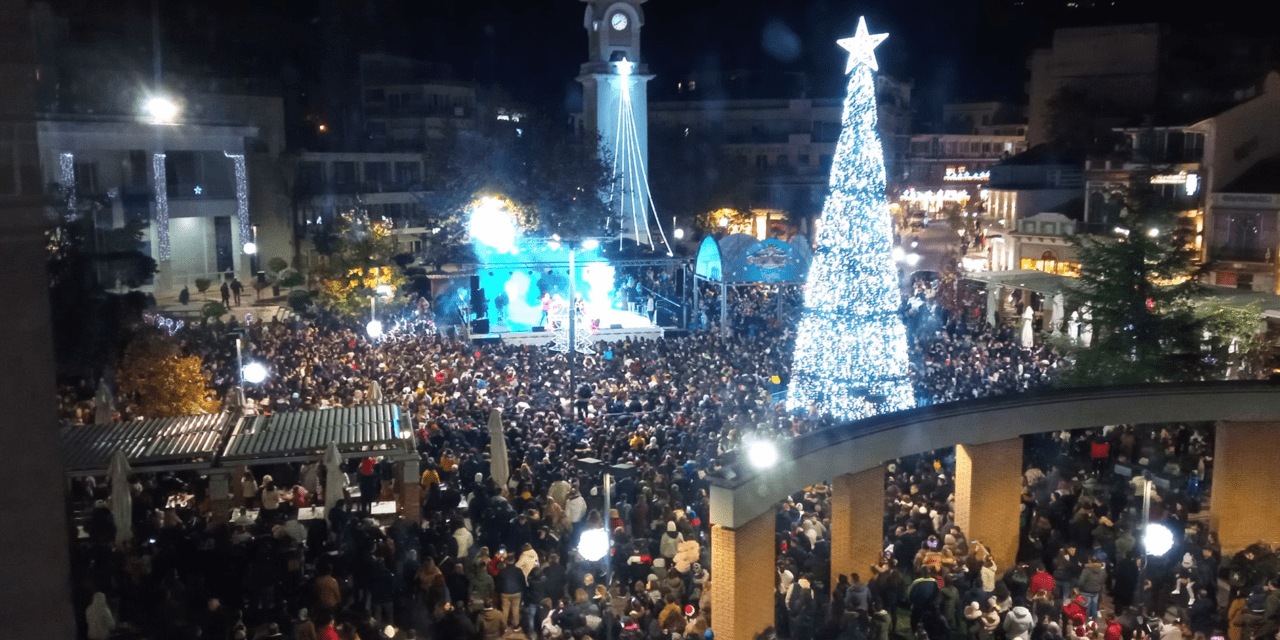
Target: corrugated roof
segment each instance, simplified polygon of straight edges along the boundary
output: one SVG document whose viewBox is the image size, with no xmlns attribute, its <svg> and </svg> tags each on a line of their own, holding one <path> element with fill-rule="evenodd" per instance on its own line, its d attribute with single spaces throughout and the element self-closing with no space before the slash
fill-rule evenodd
<svg viewBox="0 0 1280 640">
<path fill-rule="evenodd" d="M 68 472 L 105 470 L 108 466 L 111 453 L 118 448 L 122 449 L 131 465 L 138 467 L 178 461 L 213 460 L 229 422 L 230 413 L 216 413 L 165 418 L 108 423 L 104 425 L 66 426 L 61 432 L 60 453 L 64 471 Z"/>
<path fill-rule="evenodd" d="M 340 452 L 353 452 L 384 445 L 388 449 L 406 449 L 412 446 L 401 434 L 401 415 L 399 407 L 393 404 L 381 404 L 312 411 L 280 413 L 263 416 L 248 417 L 240 423 L 230 437 L 222 457 L 227 460 L 281 457 L 322 453 L 331 441 L 336 443 Z M 410 428 L 406 418 L 405 429 Z"/>
</svg>

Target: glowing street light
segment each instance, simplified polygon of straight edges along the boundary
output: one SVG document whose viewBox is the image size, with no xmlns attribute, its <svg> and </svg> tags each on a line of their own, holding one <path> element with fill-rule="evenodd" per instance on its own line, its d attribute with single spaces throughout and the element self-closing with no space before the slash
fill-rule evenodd
<svg viewBox="0 0 1280 640">
<path fill-rule="evenodd" d="M 243 366 L 242 370 L 242 374 L 244 381 L 254 384 L 258 384 L 264 381 L 267 375 L 267 370 L 265 366 L 258 362 L 251 362 Z"/>
<path fill-rule="evenodd" d="M 1143 536 L 1143 544 L 1147 555 L 1162 556 L 1172 548 L 1174 543 L 1174 537 L 1172 531 L 1168 528 L 1159 524 L 1148 524 L 1145 528 L 1145 532 Z"/>
<path fill-rule="evenodd" d="M 583 240 L 582 245 L 583 250 L 590 251 L 597 249 L 599 247 L 599 243 L 598 239 L 593 238 L 590 238 Z"/>
<path fill-rule="evenodd" d="M 603 528 L 586 530 L 581 534 L 577 548 L 578 552 L 583 558 L 589 562 L 595 562 L 605 557 L 608 551 L 609 545 L 609 541 L 607 533 Z"/>
<path fill-rule="evenodd" d="M 392 286 L 388 284 L 379 284 L 375 289 L 376 293 L 381 296 L 386 297 L 391 296 L 393 292 Z"/>
<path fill-rule="evenodd" d="M 144 106 L 145 110 L 151 117 L 154 123 L 159 124 L 172 124 L 176 119 L 178 112 L 178 107 L 173 101 L 161 96 L 156 96 L 149 99 Z"/>
<path fill-rule="evenodd" d="M 257 253 L 257 248 L 256 243 L 252 242 L 248 242 L 243 245 L 243 250 L 245 254 L 249 255 L 253 255 Z"/>
<path fill-rule="evenodd" d="M 375 339 L 382 337 L 383 333 L 383 326 L 381 322 L 375 319 L 366 324 L 366 332 L 369 337 Z"/>
<path fill-rule="evenodd" d="M 755 469 L 763 470 L 771 468 L 775 466 L 779 459 L 779 453 L 776 444 L 770 441 L 762 440 L 756 440 L 747 444 L 746 449 L 746 453 L 748 461 Z"/>
<path fill-rule="evenodd" d="M 674 231 L 674 235 L 675 239 L 679 240 L 683 240 L 685 236 L 685 231 L 681 228 L 676 228 Z"/>
</svg>

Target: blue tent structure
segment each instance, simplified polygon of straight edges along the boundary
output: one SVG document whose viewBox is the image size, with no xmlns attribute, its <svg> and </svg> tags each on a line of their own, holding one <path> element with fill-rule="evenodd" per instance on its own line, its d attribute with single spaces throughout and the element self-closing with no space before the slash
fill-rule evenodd
<svg viewBox="0 0 1280 640">
<path fill-rule="evenodd" d="M 694 278 L 719 286 L 721 290 L 721 329 L 727 332 L 727 288 L 733 286 L 761 284 L 782 285 L 803 285 L 812 257 L 809 241 L 804 236 L 796 236 L 789 242 L 776 239 L 759 240 L 747 234 L 731 234 L 718 240 L 710 236 L 704 239 L 699 249 L 695 263 Z M 694 308 L 698 309 L 698 291 L 695 286 Z"/>
</svg>

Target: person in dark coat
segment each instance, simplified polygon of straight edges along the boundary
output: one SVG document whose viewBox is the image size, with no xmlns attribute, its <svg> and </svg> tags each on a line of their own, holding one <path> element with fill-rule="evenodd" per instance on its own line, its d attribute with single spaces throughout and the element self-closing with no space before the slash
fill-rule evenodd
<svg viewBox="0 0 1280 640">
<path fill-rule="evenodd" d="M 220 287 L 220 291 L 222 303 L 224 306 L 229 308 L 231 304 L 231 294 L 230 289 L 227 283 L 223 282 Z"/>
<path fill-rule="evenodd" d="M 190 294 L 188 286 L 184 285 L 179 294 L 178 300 L 181 305 L 185 305 L 189 304 L 190 300 Z"/>
</svg>

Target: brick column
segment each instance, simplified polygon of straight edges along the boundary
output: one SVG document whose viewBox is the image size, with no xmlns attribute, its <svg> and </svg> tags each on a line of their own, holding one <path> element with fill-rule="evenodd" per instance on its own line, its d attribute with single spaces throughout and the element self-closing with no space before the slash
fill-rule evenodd
<svg viewBox="0 0 1280 640">
<path fill-rule="evenodd" d="M 1224 423 L 1216 426 L 1210 509 L 1211 528 L 1218 533 L 1223 552 L 1234 553 L 1256 542 L 1280 543 L 1280 521 L 1275 517 L 1280 511 L 1280 496 L 1275 487 L 1275 465 L 1280 456 L 1280 423 Z"/>
<path fill-rule="evenodd" d="M 766 628 L 774 625 L 774 585 L 776 570 L 775 539 L 775 510 L 771 509 L 736 530 L 717 525 L 711 528 L 711 578 L 712 628 L 717 638 L 736 639 L 749 639 Z"/>
<path fill-rule="evenodd" d="M 230 521 L 233 508 L 230 483 L 230 474 L 223 472 L 210 472 L 209 477 L 208 497 L 211 509 L 211 523 L 225 523 Z"/>
<path fill-rule="evenodd" d="M 883 549 L 885 468 L 881 466 L 856 474 L 847 474 L 836 477 L 833 482 L 833 494 L 831 500 L 831 587 L 836 583 L 838 575 L 857 573 L 863 581 L 870 580 L 870 567 L 876 563 Z"/>
<path fill-rule="evenodd" d="M 417 474 L 418 465 L 416 458 L 408 460 L 402 460 L 395 462 L 399 484 L 397 495 L 398 510 L 406 521 L 417 524 L 421 521 L 421 507 L 422 497 L 420 482 L 420 478 Z"/>
<path fill-rule="evenodd" d="M 1019 525 L 1021 508 L 1023 443 L 1021 437 L 980 445 L 956 445 L 955 501 L 955 521 L 970 541 L 979 541 L 990 550 L 1001 571 L 1015 562 L 1020 533 Z"/>
</svg>

